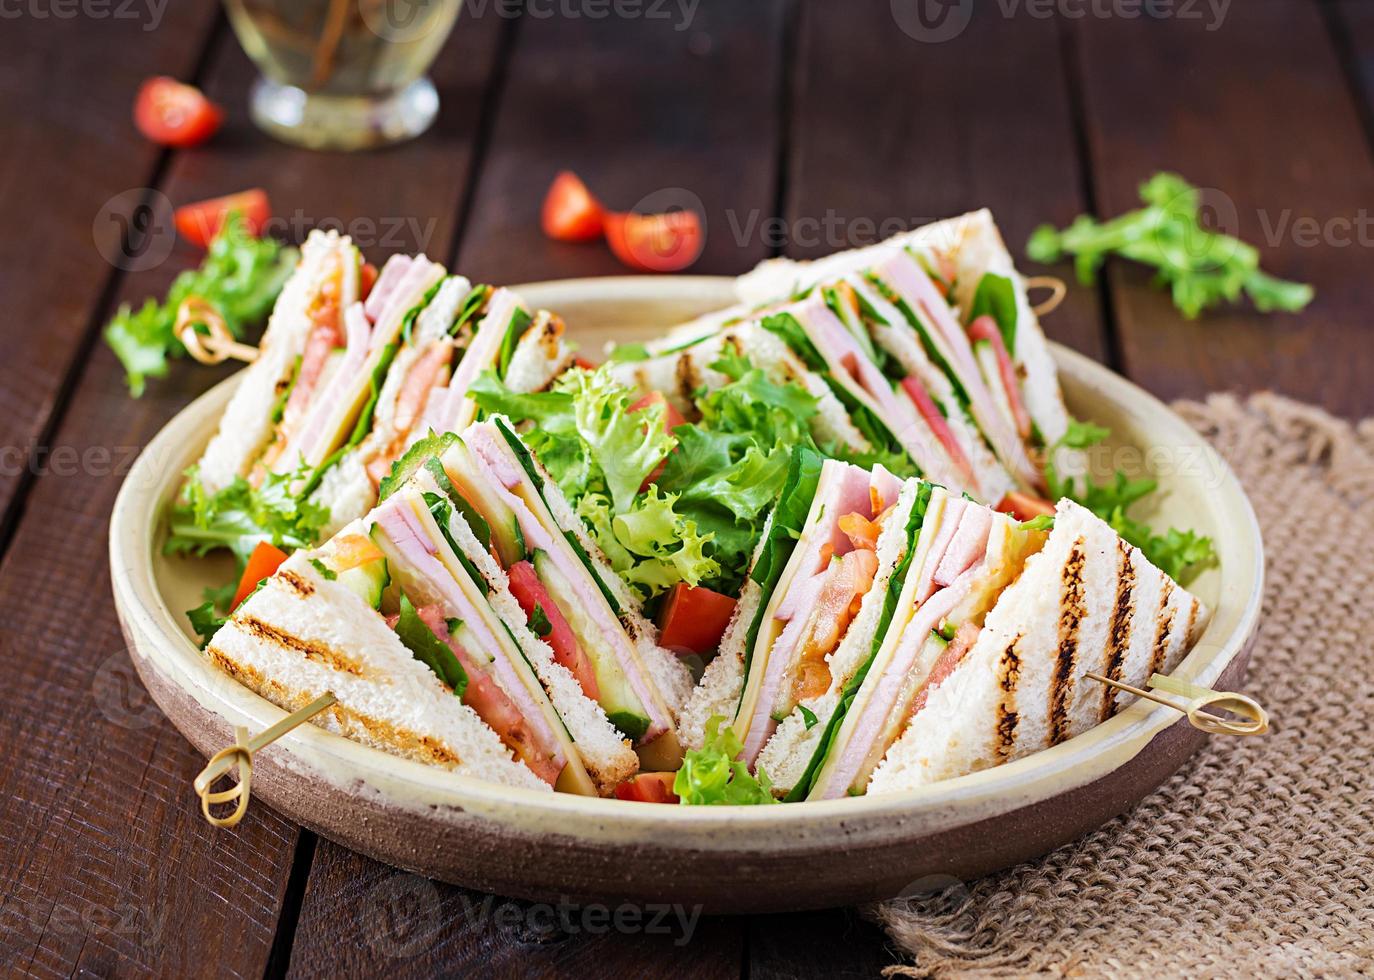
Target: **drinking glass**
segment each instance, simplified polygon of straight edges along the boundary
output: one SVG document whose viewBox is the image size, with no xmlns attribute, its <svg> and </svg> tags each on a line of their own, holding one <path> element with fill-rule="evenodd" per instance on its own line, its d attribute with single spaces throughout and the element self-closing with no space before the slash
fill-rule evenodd
<svg viewBox="0 0 1374 980">
<path fill-rule="evenodd" d="M 228 16 L 243 47 L 262 73 L 251 91 L 251 115 L 259 127 L 280 140 L 317 149 L 358 149 L 390 144 L 413 138 L 426 130 L 437 115 L 438 95 L 426 73 L 452 28 L 462 0 L 225 0 Z"/>
</svg>

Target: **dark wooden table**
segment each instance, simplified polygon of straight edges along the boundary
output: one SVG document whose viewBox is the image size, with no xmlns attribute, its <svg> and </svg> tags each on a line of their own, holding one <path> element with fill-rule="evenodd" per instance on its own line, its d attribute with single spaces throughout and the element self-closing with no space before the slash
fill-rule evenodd
<svg viewBox="0 0 1374 980">
<path fill-rule="evenodd" d="M 262 137 L 244 117 L 251 68 L 214 3 L 103 5 L 82 0 L 69 9 L 41 2 L 7 6 L 0 38 L 0 295 L 4 300 L 0 403 L 0 655 L 5 693 L 0 735 L 0 970 L 38 975 L 527 974 L 770 976 L 873 974 L 895 960 L 878 931 L 852 911 L 709 921 L 663 933 L 572 919 L 576 933 L 527 908 L 399 873 L 300 830 L 261 805 L 236 833 L 214 832 L 199 818 L 188 782 L 203 762 L 152 706 L 133 675 L 112 610 L 106 560 L 106 517 L 130 459 L 174 413 L 226 372 L 180 362 L 138 402 L 128 399 L 119 366 L 97 337 L 116 304 L 159 293 L 196 257 L 183 245 L 151 270 L 116 269 L 93 248 L 93 222 L 115 194 L 157 190 L 178 204 L 260 184 L 293 234 L 328 219 L 352 229 L 373 259 L 419 247 L 475 279 L 510 282 L 619 272 L 605 248 L 556 245 L 540 237 L 536 210 L 553 172 L 569 166 L 618 209 L 664 187 L 685 188 L 703 201 L 710 229 L 698 273 L 739 273 L 770 254 L 811 255 L 870 240 L 881 222 L 910 223 L 990 205 L 1016 251 L 1036 223 L 1133 207 L 1137 182 L 1161 167 L 1206 185 L 1276 273 L 1315 283 L 1318 300 L 1301 316 L 1260 316 L 1244 308 L 1185 323 L 1138 269 L 1113 267 L 1099 289 L 1075 288 L 1050 333 L 1166 397 L 1272 387 L 1351 417 L 1374 413 L 1370 206 L 1374 204 L 1374 1 L 1246 0 L 1227 9 L 1181 0 L 1146 18 L 1129 4 L 987 4 L 960 30 L 967 4 L 947 3 L 952 19 L 920 26 L 903 2 L 707 0 L 698 7 L 608 7 L 532 0 L 521 18 L 501 17 L 493 0 L 466 12 L 433 71 L 444 102 L 434 131 L 404 148 L 355 156 L 299 152 Z M 128 121 L 135 85 L 153 73 L 193 79 L 229 108 L 226 129 L 205 149 L 164 153 L 141 140 Z"/>
</svg>

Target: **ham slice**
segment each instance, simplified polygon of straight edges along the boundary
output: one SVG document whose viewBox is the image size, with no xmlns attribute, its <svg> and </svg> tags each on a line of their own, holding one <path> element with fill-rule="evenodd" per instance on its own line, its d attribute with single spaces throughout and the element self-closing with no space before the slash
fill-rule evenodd
<svg viewBox="0 0 1374 980">
<path fill-rule="evenodd" d="M 345 345 L 344 358 L 323 389 L 310 406 L 309 413 L 300 431 L 293 439 L 273 469 L 280 472 L 297 468 L 301 458 L 309 459 L 308 451 L 320 438 L 333 413 L 334 408 L 349 388 L 349 379 L 355 377 L 366 364 L 372 326 L 366 317 L 363 303 L 354 303 L 344 311 Z"/>
<path fill-rule="evenodd" d="M 651 722 L 640 743 L 647 744 L 672 727 L 672 720 L 648 679 L 624 629 L 587 569 L 575 555 L 560 531 L 549 531 L 515 490 L 524 485 L 533 497 L 538 497 L 537 489 L 529 485 L 529 478 L 493 424 L 483 423 L 468 428 L 464 435 L 465 442 L 497 497 L 515 514 L 528 550 L 545 551 L 563 577 L 577 593 L 584 612 L 592 617 Z"/>
<path fill-rule="evenodd" d="M 377 322 L 384 308 L 394 293 L 412 263 L 410 256 L 395 254 L 388 259 L 367 297 L 364 309 L 367 316 L 373 323 Z"/>
<path fill-rule="evenodd" d="M 541 706 L 526 687 L 516 669 L 502 652 L 505 648 L 491 630 L 486 617 L 480 613 L 437 556 L 437 549 L 412 511 L 403 494 L 383 503 L 375 512 L 376 520 L 408 563 L 434 587 L 476 636 L 482 649 L 494 653 L 493 668 L 506 693 L 515 703 L 532 730 L 541 751 L 561 769 L 567 764 L 566 755 Z"/>
</svg>

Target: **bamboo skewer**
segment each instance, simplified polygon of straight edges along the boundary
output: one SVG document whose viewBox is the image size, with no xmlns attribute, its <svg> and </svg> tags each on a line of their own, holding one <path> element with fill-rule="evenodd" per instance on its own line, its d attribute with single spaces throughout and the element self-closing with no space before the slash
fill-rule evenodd
<svg viewBox="0 0 1374 980">
<path fill-rule="evenodd" d="M 1032 306 L 1033 311 L 1037 317 L 1045 316 L 1051 313 L 1059 307 L 1067 295 L 1067 287 L 1063 280 L 1053 276 L 1038 276 L 1026 279 L 1025 286 L 1028 293 L 1032 290 L 1039 289 L 1047 289 L 1051 291 L 1051 295 L 1040 303 Z"/>
<path fill-rule="evenodd" d="M 1184 713 L 1192 726 L 1209 734 L 1223 734 L 1245 736 L 1265 734 L 1269 728 L 1269 717 L 1264 708 L 1251 697 L 1233 692 L 1220 692 L 1156 673 L 1152 675 L 1148 683 L 1152 688 L 1191 699 L 1185 707 L 1167 700 L 1152 692 L 1108 678 L 1098 673 L 1087 672 L 1086 677 Z M 1200 709 L 1210 705 L 1243 717 L 1240 721 L 1225 718 Z"/>
<path fill-rule="evenodd" d="M 258 358 L 258 348 L 238 342 L 231 333 L 223 317 L 210 302 L 198 296 L 189 296 L 179 305 L 173 331 L 193 359 L 208 365 L 218 364 L 229 358 L 250 362 Z"/>
<path fill-rule="evenodd" d="M 250 798 L 253 754 L 336 703 L 337 699 L 333 693 L 326 693 L 252 738 L 247 738 L 247 729 L 240 726 L 235 728 L 235 742 L 215 754 L 195 779 L 193 785 L 202 802 L 202 813 L 207 821 L 217 828 L 234 827 L 246 813 Z M 234 767 L 238 763 L 238 782 L 227 790 L 211 791 L 214 782 Z M 237 805 L 234 811 L 226 816 L 218 817 L 209 812 L 211 806 L 236 801 Z"/>
</svg>

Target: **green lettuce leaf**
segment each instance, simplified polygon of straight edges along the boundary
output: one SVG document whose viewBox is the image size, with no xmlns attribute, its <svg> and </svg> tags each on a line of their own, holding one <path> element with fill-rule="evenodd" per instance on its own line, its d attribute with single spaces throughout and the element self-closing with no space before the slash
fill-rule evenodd
<svg viewBox="0 0 1374 980">
<path fill-rule="evenodd" d="M 673 789 L 683 805 L 748 805 L 777 803 L 766 773 L 760 766 L 757 776 L 749 774 L 747 765 L 737 759 L 744 746 L 721 715 L 714 715 L 706 722 L 706 738 L 702 748 L 688 751 L 674 779 Z"/>
<path fill-rule="evenodd" d="M 177 311 L 183 300 L 192 295 L 206 299 L 224 319 L 230 333 L 239 338 L 266 317 L 297 262 L 299 253 L 271 238 L 258 238 L 249 233 L 238 212 L 231 213 L 209 248 L 199 268 L 182 272 L 175 280 L 162 304 L 150 298 L 137 310 L 123 304 L 103 330 L 103 338 L 124 366 L 128 388 L 134 397 L 142 395 L 148 378 L 166 376 L 169 359 L 185 356 L 185 349 L 173 332 Z"/>
<path fill-rule="evenodd" d="M 1010 279 L 993 273 L 985 273 L 978 283 L 967 317 L 969 324 L 983 315 L 991 315 L 997 324 L 1008 352 L 1014 354 L 1018 316 L 1015 289 Z"/>
<path fill-rule="evenodd" d="M 266 540 L 287 552 L 314 545 L 328 517 L 327 508 L 292 495 L 290 488 L 304 473 L 268 474 L 261 486 L 255 490 L 241 477 L 216 493 L 207 492 L 194 468 L 186 472 L 187 480 L 180 495 L 172 505 L 169 517 L 169 534 L 163 550 L 168 554 L 190 554 L 198 556 L 223 548 L 235 553 L 240 571 L 257 543 Z"/>
</svg>

